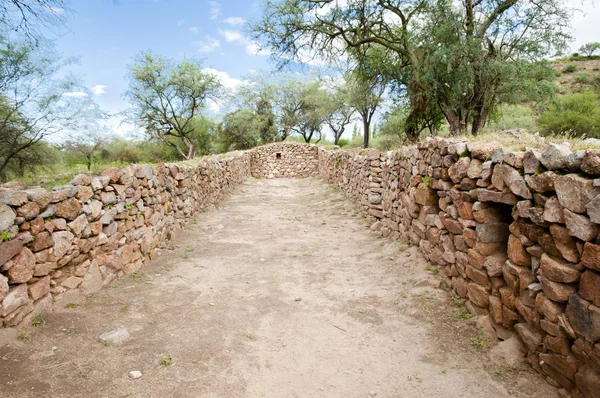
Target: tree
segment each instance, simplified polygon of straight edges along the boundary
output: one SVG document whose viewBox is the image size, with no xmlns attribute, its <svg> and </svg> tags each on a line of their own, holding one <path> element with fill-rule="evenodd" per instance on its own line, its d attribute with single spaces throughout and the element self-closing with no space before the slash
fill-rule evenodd
<svg viewBox="0 0 600 398">
<path fill-rule="evenodd" d="M 560 98 L 558 102 L 552 105 L 540 116 L 539 123 L 545 133 L 552 134 L 557 134 L 566 133 L 572 136 L 600 138 L 600 98 L 592 89 L 578 93 L 568 94 Z"/>
<path fill-rule="evenodd" d="M 10 163 L 19 163 L 28 158 L 36 158 L 39 149 L 44 148 L 42 141 L 49 136 L 71 131 L 77 127 L 101 116 L 98 106 L 94 103 L 86 89 L 75 79 L 69 75 L 61 78 L 57 77 L 70 62 L 57 55 L 51 43 L 41 42 L 36 47 L 10 40 L 0 35 L 0 175 L 6 177 L 5 169 L 15 168 Z"/>
<path fill-rule="evenodd" d="M 219 135 L 224 142 L 224 148 L 227 152 L 232 147 L 235 149 L 249 149 L 257 146 L 260 142 L 260 137 L 255 116 L 250 109 L 240 109 L 229 113 L 223 118 L 223 122 L 219 126 Z"/>
<path fill-rule="evenodd" d="M 259 131 L 260 140 L 264 143 L 274 142 L 279 140 L 279 135 L 276 117 L 274 109 L 274 94 L 277 87 L 268 76 L 260 75 L 255 75 L 253 80 L 241 86 L 236 96 L 241 99 L 240 107 L 249 109 L 254 113 L 256 125 Z"/>
<path fill-rule="evenodd" d="M 91 170 L 92 162 L 94 155 L 101 151 L 108 142 L 108 138 L 106 132 L 86 132 L 86 135 L 80 134 L 72 137 L 63 144 L 63 149 L 73 154 L 81 154 L 86 160 L 87 171 Z"/>
<path fill-rule="evenodd" d="M 334 144 L 338 145 L 339 141 L 344 133 L 346 128 L 354 119 L 355 110 L 348 104 L 349 94 L 345 84 L 340 84 L 336 86 L 335 85 L 333 94 L 329 99 L 322 104 L 325 109 L 324 119 L 334 136 Z"/>
<path fill-rule="evenodd" d="M 326 111 L 324 104 L 327 100 L 327 93 L 320 86 L 321 82 L 316 81 L 300 85 L 299 98 L 299 110 L 297 123 L 291 126 L 291 130 L 303 137 L 306 143 L 310 143 L 316 133 L 318 137 L 315 142 L 319 142 L 322 138 L 321 130 L 325 121 Z"/>
<path fill-rule="evenodd" d="M 126 97 L 131 104 L 130 119 L 139 126 L 143 127 L 150 136 L 176 149 L 183 159 L 191 159 L 195 156 L 198 144 L 194 136 L 194 121 L 206 105 L 208 100 L 215 100 L 220 92 L 221 84 L 214 75 L 203 72 L 201 62 L 193 60 L 184 60 L 179 62 L 155 55 L 150 52 L 143 52 L 135 58 L 128 71 L 130 82 Z"/>
<path fill-rule="evenodd" d="M 481 132 L 490 113 L 500 100 L 498 93 L 507 82 L 516 78 L 527 78 L 522 70 L 526 65 L 565 48 L 567 38 L 568 11 L 559 0 L 542 0 L 534 2 L 523 0 L 466 0 L 459 3 L 448 0 L 429 1 L 425 0 L 349 0 L 342 2 L 334 0 L 268 0 L 261 21 L 252 28 L 254 38 L 270 49 L 281 60 L 301 60 L 306 51 L 312 51 L 322 57 L 334 59 L 370 48 L 382 48 L 393 55 L 392 64 L 398 84 L 404 86 L 411 108 L 408 118 L 421 118 L 428 104 L 435 104 L 447 120 L 453 135 L 465 134 L 470 123 L 472 135 Z"/>
<path fill-rule="evenodd" d="M 579 52 L 584 54 L 584 55 L 588 57 L 592 57 L 593 56 L 595 52 L 600 51 L 600 42 L 590 42 L 592 43 L 587 43 L 583 45 L 579 48 Z"/>
<path fill-rule="evenodd" d="M 346 74 L 345 78 L 347 83 L 349 92 L 348 101 L 350 105 L 361 117 L 363 124 L 363 147 L 368 148 L 369 144 L 370 128 L 373 117 L 383 100 L 383 96 L 386 86 L 382 76 L 374 73 L 369 75 L 360 70 L 356 70 Z"/>
</svg>

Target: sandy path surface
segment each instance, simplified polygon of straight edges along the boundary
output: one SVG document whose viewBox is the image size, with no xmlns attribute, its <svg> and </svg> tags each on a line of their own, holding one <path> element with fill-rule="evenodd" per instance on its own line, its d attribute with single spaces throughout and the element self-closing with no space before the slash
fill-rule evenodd
<svg viewBox="0 0 600 398">
<path fill-rule="evenodd" d="M 500 369 L 487 361 L 487 347 L 473 343 L 478 333 L 470 321 L 453 316 L 457 311 L 449 294 L 432 286 L 413 287 L 423 278 L 435 279 L 416 250 L 377 236 L 340 192 L 318 180 L 249 180 L 215 210 L 200 214 L 186 230 L 177 231 L 174 250 L 167 250 L 140 273 L 119 280 L 76 306 L 45 316 L 43 324 L 23 331 L 16 337 L 5 331 L 0 352 L 0 397 L 369 397 L 553 397 L 555 391 L 530 369 Z M 98 340 L 101 334 L 124 325 L 131 337 L 121 345 L 104 345 Z M 127 375 L 130 371 L 139 370 L 144 375 L 135 381 Z"/>
</svg>

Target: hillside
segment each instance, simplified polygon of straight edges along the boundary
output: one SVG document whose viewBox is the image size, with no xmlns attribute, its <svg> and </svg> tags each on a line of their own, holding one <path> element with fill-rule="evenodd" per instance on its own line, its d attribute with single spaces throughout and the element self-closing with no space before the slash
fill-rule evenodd
<svg viewBox="0 0 600 398">
<path fill-rule="evenodd" d="M 560 87 L 559 94 L 566 94 L 583 89 L 590 89 L 600 86 L 600 59 L 596 59 L 588 60 L 584 58 L 572 59 L 563 59 L 552 62 L 551 66 L 554 70 L 557 76 L 556 80 Z"/>
</svg>

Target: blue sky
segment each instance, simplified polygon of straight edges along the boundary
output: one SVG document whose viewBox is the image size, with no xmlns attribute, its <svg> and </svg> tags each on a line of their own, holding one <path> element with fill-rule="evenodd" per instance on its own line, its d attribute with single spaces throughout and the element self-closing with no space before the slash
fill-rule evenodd
<svg viewBox="0 0 600 398">
<path fill-rule="evenodd" d="M 256 54 L 256 48 L 243 34 L 244 22 L 261 17 L 263 0 L 120 0 L 116 5 L 110 0 L 73 0 L 65 28 L 55 40 L 58 50 L 66 56 L 78 56 L 81 62 L 73 68 L 74 72 L 83 77 L 86 85 L 95 93 L 94 98 L 103 109 L 111 113 L 116 113 L 128 106 L 122 97 L 127 87 L 126 73 L 133 56 L 141 51 L 150 49 L 157 54 L 172 58 L 195 57 L 204 60 L 204 66 L 219 76 L 226 87 L 234 88 L 253 70 L 270 70 L 274 67 L 265 54 Z M 597 26 L 600 21 L 600 4 L 594 6 L 592 1 L 568 0 L 571 5 L 584 11 L 575 15 L 572 21 L 575 39 L 572 48 L 576 50 L 583 42 L 600 41 Z M 125 135 L 132 127 L 120 126 L 116 117 L 110 124 L 114 132 Z"/>
</svg>

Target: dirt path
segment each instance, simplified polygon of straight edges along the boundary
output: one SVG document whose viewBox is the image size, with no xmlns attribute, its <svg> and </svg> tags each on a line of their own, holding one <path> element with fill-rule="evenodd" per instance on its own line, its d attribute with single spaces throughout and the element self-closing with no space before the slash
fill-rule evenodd
<svg viewBox="0 0 600 398">
<path fill-rule="evenodd" d="M 200 214 L 188 229 L 177 233 L 176 250 L 166 251 L 141 273 L 123 278 L 89 298 L 81 305 L 46 316 L 42 325 L 30 328 L 16 337 L 5 333 L 0 352 L 0 396 L 5 397 L 345 397 L 554 397 L 554 390 L 530 370 L 498 369 L 487 360 L 485 347 L 472 343 L 478 332 L 468 321 L 452 316 L 457 311 L 446 292 L 432 287 L 413 287 L 420 278 L 433 278 L 417 251 L 376 236 L 343 195 L 319 180 L 249 180 L 216 210 Z M 101 334 L 124 325 L 132 337 L 121 345 L 104 345 L 98 340 Z M 131 370 L 140 370 L 144 375 L 135 381 L 127 376 Z"/>
</svg>

